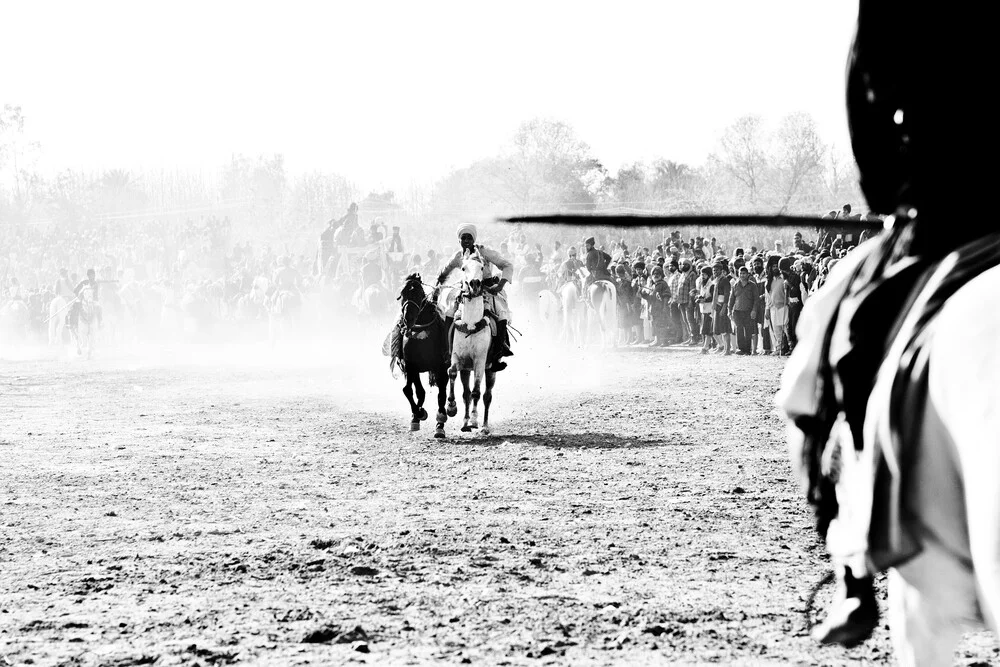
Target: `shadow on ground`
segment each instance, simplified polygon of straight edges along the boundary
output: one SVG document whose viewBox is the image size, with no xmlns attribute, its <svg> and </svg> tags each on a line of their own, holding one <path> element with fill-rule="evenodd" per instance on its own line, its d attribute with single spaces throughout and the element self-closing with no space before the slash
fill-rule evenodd
<svg viewBox="0 0 1000 667">
<path fill-rule="evenodd" d="M 677 438 L 656 438 L 650 439 L 634 437 L 623 437 L 615 434 L 595 432 L 597 433 L 554 435 L 496 435 L 486 436 L 476 435 L 452 437 L 452 440 L 475 446 L 493 447 L 505 444 L 513 444 L 561 449 L 641 449 L 655 447 L 694 447 L 696 443 Z"/>
</svg>

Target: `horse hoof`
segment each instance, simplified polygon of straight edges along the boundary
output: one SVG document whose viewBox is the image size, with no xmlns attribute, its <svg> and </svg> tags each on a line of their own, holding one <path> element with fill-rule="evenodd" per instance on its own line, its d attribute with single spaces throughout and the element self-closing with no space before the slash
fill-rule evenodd
<svg viewBox="0 0 1000 667">
<path fill-rule="evenodd" d="M 428 419 L 428 414 L 426 410 L 424 408 L 420 408 L 418 415 L 420 421 L 424 421 Z"/>
<path fill-rule="evenodd" d="M 481 431 L 482 436 L 487 436 L 491 435 L 491 430 L 488 426 L 484 426 Z"/>
<path fill-rule="evenodd" d="M 468 425 L 473 429 L 478 429 L 479 427 L 478 421 L 473 421 Z"/>
<path fill-rule="evenodd" d="M 460 428 L 462 432 L 471 432 L 473 428 L 468 425 L 464 425 Z"/>
<path fill-rule="evenodd" d="M 411 422 L 410 428 L 411 432 L 420 430 L 420 422 L 415 420 Z"/>
<path fill-rule="evenodd" d="M 457 414 L 457 403 L 453 403 L 448 405 L 446 412 L 448 417 L 455 417 Z"/>
<path fill-rule="evenodd" d="M 443 427 L 444 426 L 440 426 L 434 430 L 434 438 L 441 439 L 445 438 L 445 431 Z"/>
</svg>

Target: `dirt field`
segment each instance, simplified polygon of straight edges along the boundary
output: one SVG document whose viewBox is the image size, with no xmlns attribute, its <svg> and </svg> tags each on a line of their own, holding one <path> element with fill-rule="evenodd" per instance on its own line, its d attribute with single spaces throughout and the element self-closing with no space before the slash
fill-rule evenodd
<svg viewBox="0 0 1000 667">
<path fill-rule="evenodd" d="M 96 361 L 30 360 L 0 362 L 0 469 L 0 664 L 416 664 L 832 664 L 887 662 L 889 646 L 884 628 L 869 645 L 850 651 L 817 648 L 807 636 L 806 597 L 826 567 L 792 473 L 772 401 L 782 364 L 779 359 L 705 356 L 683 349 L 554 354 L 519 347 L 510 369 L 498 376 L 491 438 L 458 433 L 458 420 L 448 422 L 449 439 L 435 442 L 432 421 L 411 435 L 406 401 L 371 342 L 346 362 L 316 348 L 271 354 L 264 348 L 187 348 L 101 356 Z M 999 655 L 988 641 L 963 645 L 960 664 L 995 664 Z"/>
</svg>

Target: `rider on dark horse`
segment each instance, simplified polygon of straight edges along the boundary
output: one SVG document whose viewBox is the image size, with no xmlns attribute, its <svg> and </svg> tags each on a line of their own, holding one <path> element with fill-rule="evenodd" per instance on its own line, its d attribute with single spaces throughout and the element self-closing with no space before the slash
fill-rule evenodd
<svg viewBox="0 0 1000 667">
<path fill-rule="evenodd" d="M 75 331 L 79 320 L 81 309 L 81 301 L 83 290 L 91 290 L 95 322 L 99 325 L 101 321 L 101 310 L 98 303 L 99 287 L 99 282 L 96 278 L 96 274 L 95 269 L 91 268 L 87 270 L 87 278 L 79 282 L 73 290 L 75 300 L 70 312 L 70 326 L 71 330 Z"/>
<path fill-rule="evenodd" d="M 991 225 L 988 216 L 954 219 L 954 201 L 983 201 L 995 187 L 992 168 L 961 168 L 995 152 L 996 132 L 987 121 L 976 122 L 978 111 L 988 106 L 992 79 L 991 58 L 982 53 L 993 41 L 981 33 L 992 28 L 982 11 L 956 10 L 898 0 L 861 0 L 855 39 L 848 61 L 847 105 L 852 145 L 867 203 L 873 212 L 894 215 L 892 229 L 853 251 L 839 275 L 839 298 L 826 320 L 819 320 L 819 305 L 811 306 L 809 325 L 819 328 L 821 345 L 796 350 L 789 363 L 779 402 L 794 426 L 792 442 L 801 450 L 801 464 L 820 530 L 833 554 L 838 591 L 825 619 L 813 633 L 822 642 L 851 646 L 865 640 L 878 624 L 879 611 L 874 591 L 874 573 L 907 561 L 921 548 L 899 531 L 898 500 L 879 466 L 879 476 L 867 491 L 875 502 L 860 532 L 850 528 L 851 518 L 838 516 L 838 502 L 825 457 L 831 442 L 849 452 L 885 448 L 876 429 L 869 429 L 865 421 L 876 378 L 894 339 L 902 336 L 901 326 L 933 317 L 932 305 L 940 308 L 948 294 L 915 302 L 925 309 L 915 317 L 907 311 L 915 289 L 941 259 L 956 250 L 977 247 Z M 1000 258 L 990 257 L 978 262 L 956 263 L 950 274 L 967 279 Z M 900 384 L 918 381 L 917 362 L 894 377 Z M 907 358 L 920 360 L 919 346 Z M 908 439 L 898 436 L 901 448 Z M 934 48 L 913 47 L 932 43 Z M 901 421 L 891 428 L 905 428 Z"/>
<path fill-rule="evenodd" d="M 489 371 L 496 372 L 506 369 L 506 363 L 500 359 L 507 356 L 512 356 L 508 331 L 509 308 L 504 286 L 513 279 L 513 265 L 497 252 L 485 246 L 476 244 L 477 230 L 474 225 L 467 223 L 458 227 L 458 232 L 461 248 L 441 271 L 436 284 L 441 286 L 452 271 L 461 268 L 463 258 L 466 253 L 477 250 L 485 262 L 484 276 L 492 274 L 495 269 L 500 271 L 500 277 L 494 276 L 485 296 L 484 303 L 486 312 L 497 321 L 497 334 L 490 349 L 490 358 L 487 362 Z M 449 329 L 456 313 L 446 313 L 446 321 Z"/>
<path fill-rule="evenodd" d="M 612 258 L 609 254 L 601 250 L 596 249 L 594 236 L 585 240 L 585 266 L 588 273 L 584 282 L 581 300 L 585 300 L 589 305 L 594 306 L 589 300 L 588 291 L 589 286 L 598 281 L 614 281 L 608 268 Z"/>
</svg>

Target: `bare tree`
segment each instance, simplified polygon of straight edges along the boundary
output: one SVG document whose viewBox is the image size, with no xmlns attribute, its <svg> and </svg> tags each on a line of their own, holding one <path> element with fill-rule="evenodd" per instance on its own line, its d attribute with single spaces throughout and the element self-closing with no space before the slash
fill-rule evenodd
<svg viewBox="0 0 1000 667">
<path fill-rule="evenodd" d="M 722 154 L 717 158 L 728 173 L 745 187 L 751 204 L 756 204 L 765 180 L 768 163 L 766 140 L 762 118 L 758 115 L 751 114 L 740 118 L 727 128 L 721 139 Z"/>
<path fill-rule="evenodd" d="M 821 172 L 823 160 L 828 149 L 818 134 L 814 119 L 808 113 L 800 112 L 786 116 L 777 130 L 774 143 L 775 151 L 772 162 L 776 172 L 776 182 L 781 200 L 779 213 L 785 213 L 792 200 L 806 181 Z"/>
</svg>

